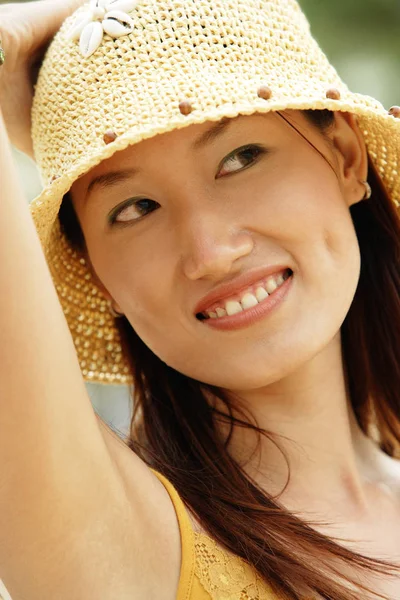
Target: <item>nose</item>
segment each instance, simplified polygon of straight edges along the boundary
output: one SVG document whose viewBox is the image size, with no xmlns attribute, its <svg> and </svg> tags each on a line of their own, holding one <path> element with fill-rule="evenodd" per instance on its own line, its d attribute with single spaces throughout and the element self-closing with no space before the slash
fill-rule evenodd
<svg viewBox="0 0 400 600">
<path fill-rule="evenodd" d="M 251 233 L 227 222 L 226 216 L 218 215 L 214 212 L 210 213 L 197 214 L 185 222 L 184 227 L 185 231 L 184 238 L 181 242 L 184 249 L 182 257 L 184 273 L 189 280 L 207 279 L 216 281 L 234 271 L 236 262 L 252 252 L 254 245 Z"/>
</svg>

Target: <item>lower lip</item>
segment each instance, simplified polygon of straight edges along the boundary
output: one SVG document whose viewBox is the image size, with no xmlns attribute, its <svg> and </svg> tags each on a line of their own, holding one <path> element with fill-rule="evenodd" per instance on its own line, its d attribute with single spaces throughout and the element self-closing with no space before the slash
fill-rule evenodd
<svg viewBox="0 0 400 600">
<path fill-rule="evenodd" d="M 264 318 L 277 308 L 285 298 L 290 289 L 294 275 L 292 274 L 282 285 L 263 301 L 255 306 L 234 315 L 221 317 L 214 319 L 210 318 L 201 322 L 215 329 L 224 330 L 234 330 L 244 328 L 249 326 Z"/>
</svg>

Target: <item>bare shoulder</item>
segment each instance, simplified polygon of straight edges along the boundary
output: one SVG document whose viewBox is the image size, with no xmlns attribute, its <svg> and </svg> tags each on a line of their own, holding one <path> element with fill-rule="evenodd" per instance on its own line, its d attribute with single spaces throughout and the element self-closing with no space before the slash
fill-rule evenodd
<svg viewBox="0 0 400 600">
<path fill-rule="evenodd" d="M 93 456 L 92 473 L 85 468 L 85 480 L 77 478 L 75 489 L 53 494 L 38 493 L 46 505 L 35 518 L 25 519 L 25 523 L 31 523 L 34 529 L 32 537 L 25 530 L 21 536 L 22 542 L 31 537 L 37 539 L 36 546 L 20 547 L 18 560 L 10 561 L 10 565 L 26 565 L 22 578 L 20 569 L 2 571 L 3 580 L 12 598 L 28 598 L 32 600 L 69 600 L 73 598 L 101 598 L 105 600 L 141 598 L 171 600 L 176 598 L 180 573 L 181 549 L 179 527 L 173 504 L 166 489 L 149 468 L 103 421 L 97 420 L 105 448 L 102 465 Z M 0 551 L 6 551 L 0 538 Z M 19 549 L 12 547 L 13 553 Z"/>
<path fill-rule="evenodd" d="M 138 574 L 135 590 L 140 584 L 141 597 L 175 600 L 179 583 L 181 559 L 181 545 L 179 525 L 174 506 L 170 497 L 165 487 L 150 469 L 104 421 L 98 417 L 99 427 L 125 488 L 129 506 L 129 511 L 135 524 L 134 528 L 131 532 L 131 543 L 128 535 L 128 545 L 134 543 Z M 129 588 L 127 597 L 131 598 L 133 589 Z M 132 563 L 128 563 L 128 568 L 132 568 Z M 136 556 L 138 549 L 140 557 Z"/>
<path fill-rule="evenodd" d="M 144 461 L 135 454 L 127 445 L 101 418 L 97 416 L 101 433 L 107 447 L 125 487 L 128 500 L 135 512 L 139 512 L 145 519 L 149 519 L 154 522 L 158 520 L 165 525 L 172 521 L 177 524 L 175 510 L 170 497 L 166 489 Z"/>
</svg>

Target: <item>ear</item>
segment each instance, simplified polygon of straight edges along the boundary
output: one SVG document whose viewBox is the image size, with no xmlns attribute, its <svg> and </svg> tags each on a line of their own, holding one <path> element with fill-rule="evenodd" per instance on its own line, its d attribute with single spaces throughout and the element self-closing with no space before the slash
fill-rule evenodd
<svg viewBox="0 0 400 600">
<path fill-rule="evenodd" d="M 344 195 L 346 202 L 349 207 L 359 202 L 364 198 L 365 192 L 365 187 L 362 182 L 367 181 L 368 171 L 368 158 L 367 151 L 364 139 L 357 122 L 356 116 L 352 114 L 338 111 L 335 114 L 335 125 L 330 132 L 330 136 L 337 155 L 339 170 L 338 174 L 343 186 Z"/>
<path fill-rule="evenodd" d="M 100 279 L 97 274 L 94 268 L 89 256 L 86 251 L 84 257 L 92 277 L 95 284 L 99 289 L 102 294 L 105 298 L 111 305 L 114 310 L 122 314 L 124 312 L 120 308 L 115 302 L 113 298 Z"/>
</svg>

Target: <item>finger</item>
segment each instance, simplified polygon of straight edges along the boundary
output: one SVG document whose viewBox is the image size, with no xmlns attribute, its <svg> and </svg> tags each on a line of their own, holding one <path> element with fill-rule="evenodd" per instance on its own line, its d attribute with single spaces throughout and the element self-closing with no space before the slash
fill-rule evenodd
<svg viewBox="0 0 400 600">
<path fill-rule="evenodd" d="M 42 6 L 44 17 L 47 13 L 50 17 L 54 12 L 57 16 L 56 29 L 56 32 L 60 27 L 65 19 L 72 14 L 81 6 L 88 2 L 88 0 L 41 0 L 40 3 Z"/>
<path fill-rule="evenodd" d="M 72 14 L 77 9 L 85 3 L 85 0 L 38 0 L 34 2 L 30 2 L 25 5 L 21 4 L 22 18 L 31 32 L 33 43 L 31 50 L 34 52 L 46 45 L 57 32 L 66 18 Z"/>
<path fill-rule="evenodd" d="M 85 3 L 85 0 L 41 0 L 40 4 L 42 9 L 41 16 L 42 22 L 46 22 L 51 23 L 44 36 L 45 40 L 43 44 L 36 44 L 32 50 L 32 54 L 30 62 L 30 72 L 29 76 L 31 84 L 34 86 L 37 80 L 38 75 L 42 63 L 43 57 L 53 37 L 59 29 L 66 18 L 72 14 L 78 8 Z"/>
</svg>

